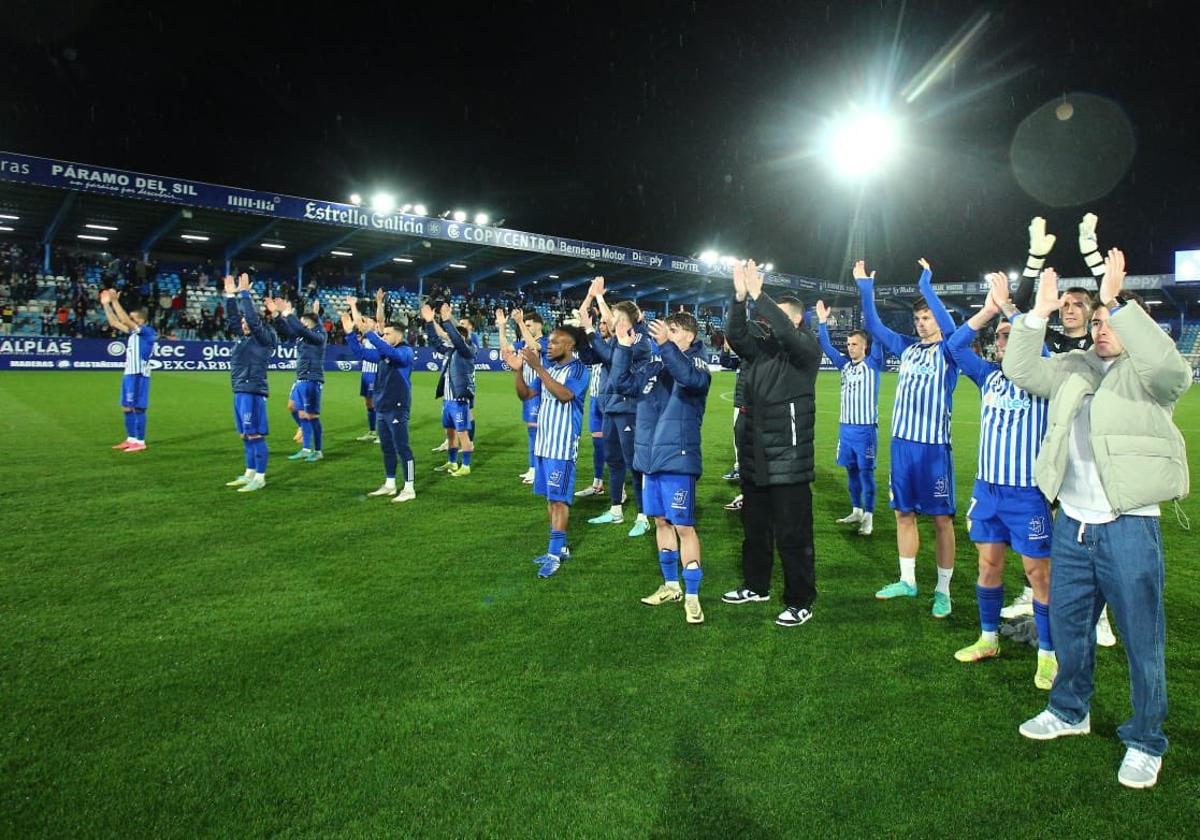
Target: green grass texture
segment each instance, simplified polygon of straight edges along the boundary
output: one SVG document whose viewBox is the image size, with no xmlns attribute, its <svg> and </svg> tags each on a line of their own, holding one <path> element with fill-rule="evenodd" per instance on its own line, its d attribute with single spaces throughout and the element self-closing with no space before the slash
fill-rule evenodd
<svg viewBox="0 0 1200 840">
<path fill-rule="evenodd" d="M 94 372 L 0 373 L 0 427 L 5 441 L 0 499 L 0 835 L 7 837 L 420 837 L 1195 836 L 1200 792 L 1200 543 L 1164 505 L 1170 748 L 1156 789 L 1130 792 L 1115 780 L 1123 749 L 1114 732 L 1130 711 L 1125 648 L 1098 650 L 1091 736 L 1035 744 L 1018 735 L 1017 726 L 1043 708 L 1047 694 L 1034 688 L 1035 650 L 1008 642 L 998 659 L 962 665 L 951 654 L 977 638 L 976 553 L 959 515 L 953 616 L 937 622 L 928 611 L 935 577 L 931 523 L 923 523 L 917 598 L 877 603 L 872 593 L 897 576 L 894 520 L 886 507 L 888 420 L 895 377 L 883 380 L 877 530 L 867 539 L 833 522 L 849 510 L 844 471 L 836 467 L 838 377 L 819 376 L 815 518 L 819 596 L 812 621 L 795 630 L 774 626 L 783 585 L 778 567 L 772 603 L 727 607 L 718 596 L 740 584 L 741 520 L 721 507 L 737 490 L 720 477 L 731 465 L 732 374 L 715 374 L 704 427 L 705 474 L 697 487 L 697 526 L 703 547 L 705 624 L 688 626 L 680 604 L 647 609 L 637 601 L 660 583 L 653 533 L 633 540 L 625 526 L 588 526 L 586 519 L 607 509 L 605 496 L 576 503 L 568 533 L 574 557 L 550 580 L 538 580 L 532 558 L 546 551 L 546 506 L 517 478 L 526 466 L 526 436 L 510 374 L 480 374 L 474 474 L 459 480 L 437 472 L 440 412 L 433 373 L 416 373 L 412 428 L 419 498 L 405 505 L 366 496 L 384 477 L 377 445 L 354 441 L 366 428 L 357 374 L 330 374 L 324 397 L 325 461 L 288 462 L 294 425 L 285 410 L 290 374 L 271 375 L 271 462 L 265 491 L 241 495 L 222 485 L 243 471 L 242 446 L 233 428 L 229 377 L 215 373 L 155 373 L 145 453 L 125 455 L 108 448 L 123 438 L 117 375 Z M 958 509 L 965 512 L 975 470 L 980 396 L 965 378 L 954 395 Z M 1192 389 L 1175 410 L 1199 475 L 1200 389 Z M 585 423 L 577 482 L 586 485 L 593 460 Z M 1021 590 L 1019 559 L 1010 555 L 1006 601 Z M 1200 501 L 1181 502 L 1180 513 L 1200 524 Z"/>
</svg>

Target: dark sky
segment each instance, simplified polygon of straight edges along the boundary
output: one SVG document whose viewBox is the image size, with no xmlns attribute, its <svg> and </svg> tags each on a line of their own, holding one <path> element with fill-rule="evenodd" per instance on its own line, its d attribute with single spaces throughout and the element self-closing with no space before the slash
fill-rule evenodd
<svg viewBox="0 0 1200 840">
<path fill-rule="evenodd" d="M 986 269 L 1020 267 L 1029 216 L 1043 214 L 1061 238 L 1053 262 L 1066 274 L 1081 273 L 1074 228 L 1086 208 L 1099 213 L 1101 243 L 1126 248 L 1132 273 L 1171 272 L 1174 250 L 1200 246 L 1196 28 L 1185 4 L 1160 2 L 967 4 L 955 2 L 699 2 L 323 3 L 312 13 L 298 2 L 141 4 L 9 0 L 0 37 L 0 149 L 328 199 L 385 186 L 436 211 L 461 206 L 506 218 L 509 227 L 685 255 L 710 248 L 773 260 L 782 271 L 829 277 L 842 271 L 857 189 L 832 177 L 812 148 L 827 119 L 852 103 L 886 105 L 905 126 L 905 148 L 884 177 L 861 190 L 868 226 L 867 253 L 885 278 L 912 280 L 916 257 L 926 255 L 942 280 L 973 278 Z M 1050 207 L 1024 191 L 1013 174 L 1013 145 L 1020 123 L 1048 102 L 1065 98 L 1079 104 L 1071 120 L 1034 121 L 1018 152 L 1033 163 L 1033 190 L 1063 196 Z M 911 103 L 906 96 L 948 48 L 967 41 Z M 1069 96 L 1078 91 L 1104 97 L 1095 109 Z M 1132 141 L 1129 167 L 1119 161 L 1121 144 Z M 1075 197 L 1098 189 L 1106 194 L 1081 203 Z"/>
</svg>

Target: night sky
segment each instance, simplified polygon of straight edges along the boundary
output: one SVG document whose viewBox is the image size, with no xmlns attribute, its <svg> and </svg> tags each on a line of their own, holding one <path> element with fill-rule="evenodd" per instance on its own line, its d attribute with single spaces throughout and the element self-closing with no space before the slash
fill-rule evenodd
<svg viewBox="0 0 1200 840">
<path fill-rule="evenodd" d="M 0 149 L 333 200 L 383 187 L 432 209 L 486 210 L 509 227 L 686 255 L 708 248 L 772 260 L 780 270 L 828 278 L 844 272 L 849 221 L 859 201 L 868 227 L 866 251 L 884 279 L 912 281 L 917 256 L 928 256 L 940 280 L 973 279 L 983 270 L 1021 266 L 1029 216 L 1046 215 L 1060 242 L 1050 262 L 1068 276 L 1083 273 L 1074 227 L 1085 209 L 1100 214 L 1100 244 L 1125 248 L 1133 274 L 1173 271 L 1173 250 L 1200 247 L 1196 29 L 1184 3 L 829 3 L 575 2 L 324 4 L 310 14 L 295 2 L 162 4 L 160 11 L 104 2 L 36 3 L 6 2 L 0 37 Z M 828 119 L 851 105 L 887 107 L 905 125 L 905 146 L 886 174 L 861 189 L 834 178 L 814 148 Z M 1013 173 L 1017 158 L 1033 166 L 1027 185 L 1054 207 L 1028 194 Z M 1062 101 L 1077 102 L 1072 119 L 1058 120 L 1051 112 Z M 1015 149 L 1020 124 L 1049 102 L 1029 126 Z M 929 71 L 957 43 L 938 74 Z M 1127 168 L 1121 160 L 1122 143 L 1133 153 Z M 1081 91 L 1103 99 L 1071 99 Z"/>
</svg>

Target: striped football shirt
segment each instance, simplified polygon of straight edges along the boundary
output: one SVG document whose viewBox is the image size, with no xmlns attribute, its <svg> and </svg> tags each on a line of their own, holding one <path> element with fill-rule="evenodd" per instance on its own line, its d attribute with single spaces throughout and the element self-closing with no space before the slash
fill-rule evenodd
<svg viewBox="0 0 1200 840">
<path fill-rule="evenodd" d="M 981 427 L 978 458 L 977 478 L 993 484 L 1017 487 L 1034 487 L 1034 466 L 1045 434 L 1047 421 L 1047 400 L 1031 395 L 1005 377 L 1001 369 L 997 368 L 988 374 L 981 387 Z"/>
<path fill-rule="evenodd" d="M 145 326 L 129 331 L 126 347 L 124 371 L 125 375 L 151 375 L 150 360 L 156 336 L 153 330 Z"/>
<path fill-rule="evenodd" d="M 543 386 L 534 449 L 535 456 L 560 460 L 574 461 L 577 456 L 579 439 L 582 428 L 583 406 L 589 380 L 589 369 L 575 357 L 563 364 L 553 364 L 546 369 L 553 380 L 566 386 L 574 396 L 572 400 L 564 402 L 555 397 L 548 388 Z"/>
<path fill-rule="evenodd" d="M 892 437 L 927 444 L 951 444 L 950 422 L 953 392 L 958 374 L 957 368 L 944 351 L 944 341 L 930 344 L 912 344 L 901 353 L 891 431 Z"/>
<path fill-rule="evenodd" d="M 859 362 L 849 362 L 841 369 L 840 424 L 874 425 L 878 423 L 879 372 L 865 359 Z"/>
</svg>

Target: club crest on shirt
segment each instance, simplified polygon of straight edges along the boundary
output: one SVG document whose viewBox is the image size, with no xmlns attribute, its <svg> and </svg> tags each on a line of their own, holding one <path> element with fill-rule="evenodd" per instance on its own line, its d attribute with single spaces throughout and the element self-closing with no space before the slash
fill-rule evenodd
<svg viewBox="0 0 1200 840">
<path fill-rule="evenodd" d="M 686 509 L 688 497 L 688 490 L 681 488 L 675 491 L 672 498 L 672 508 L 677 509 Z"/>
<path fill-rule="evenodd" d="M 550 472 L 547 483 L 549 487 L 557 488 L 561 486 L 563 475 L 563 471 L 560 469 L 556 469 Z"/>
<path fill-rule="evenodd" d="M 934 497 L 944 497 L 948 496 L 948 487 L 949 483 L 947 477 L 943 476 L 936 479 L 934 483 Z"/>
</svg>

